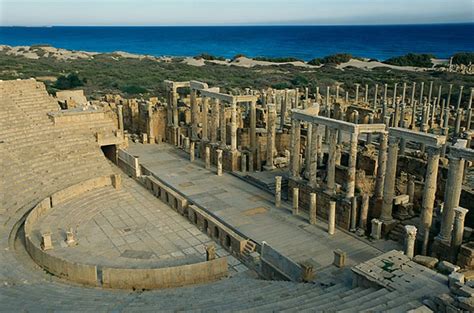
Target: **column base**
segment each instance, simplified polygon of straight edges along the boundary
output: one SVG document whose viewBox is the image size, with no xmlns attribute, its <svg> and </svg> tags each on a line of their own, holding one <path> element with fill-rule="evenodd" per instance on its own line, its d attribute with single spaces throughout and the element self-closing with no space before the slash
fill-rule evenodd
<svg viewBox="0 0 474 313">
<path fill-rule="evenodd" d="M 447 240 L 438 236 L 436 236 L 432 244 L 431 249 L 431 255 L 439 259 L 449 260 L 451 256 L 451 251 L 450 242 Z"/>
<path fill-rule="evenodd" d="M 381 220 L 382 222 L 382 232 L 383 236 L 387 235 L 390 231 L 394 229 L 398 223 L 398 221 L 394 219 L 390 220 Z"/>
<path fill-rule="evenodd" d="M 240 160 L 239 158 L 241 153 L 237 150 L 224 150 L 223 153 L 223 166 L 224 170 L 230 171 L 232 172 L 239 171 L 240 167 Z"/>
<path fill-rule="evenodd" d="M 265 171 L 270 171 L 276 168 L 274 165 L 264 165 L 263 168 Z"/>
</svg>

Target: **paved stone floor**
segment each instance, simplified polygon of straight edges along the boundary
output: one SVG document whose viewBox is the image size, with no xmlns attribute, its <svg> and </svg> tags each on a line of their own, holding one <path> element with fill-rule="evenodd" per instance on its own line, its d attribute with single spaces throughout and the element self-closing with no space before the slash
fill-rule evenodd
<svg viewBox="0 0 474 313">
<path fill-rule="evenodd" d="M 273 196 L 257 188 L 234 176 L 227 173 L 220 177 L 215 174 L 215 169 L 209 170 L 205 169 L 201 160 L 197 158 L 194 164 L 190 162 L 185 152 L 167 144 L 153 145 L 147 145 L 131 143 L 128 151 L 134 155 L 139 156 L 141 164 L 162 180 L 187 197 L 191 201 L 200 205 L 246 236 L 259 243 L 265 241 L 282 253 L 297 261 L 306 261 L 312 263 L 316 269 L 324 268 L 332 263 L 334 249 L 341 249 L 346 252 L 348 257 L 347 265 L 354 265 L 367 260 L 393 248 L 399 248 L 395 242 L 382 240 L 374 243 L 356 237 L 341 230 L 337 230 L 336 234 L 331 236 L 326 233 L 327 226 L 325 222 L 318 220 L 317 225 L 309 225 L 306 217 L 299 216 L 295 217 L 291 215 L 290 207 L 285 203 L 284 208 L 276 209 L 273 204 Z"/>
<path fill-rule="evenodd" d="M 54 249 L 47 252 L 58 256 L 82 263 L 104 265 L 115 267 L 151 267 L 155 268 L 188 264 L 205 261 L 205 245 L 212 243 L 211 239 L 178 213 L 156 198 L 147 190 L 130 178 L 123 177 L 123 189 L 117 190 L 109 186 L 90 191 L 63 203 L 57 206 L 37 223 L 33 231 L 35 242 L 39 244 L 42 232 L 51 231 L 53 240 Z M 216 250 L 218 256 L 228 256 L 228 260 L 231 271 L 243 271 L 247 269 L 235 258 L 231 256 L 221 247 L 217 245 Z M 66 236 L 65 232 L 71 228 L 75 230 L 78 245 L 69 248 L 64 241 Z"/>
</svg>

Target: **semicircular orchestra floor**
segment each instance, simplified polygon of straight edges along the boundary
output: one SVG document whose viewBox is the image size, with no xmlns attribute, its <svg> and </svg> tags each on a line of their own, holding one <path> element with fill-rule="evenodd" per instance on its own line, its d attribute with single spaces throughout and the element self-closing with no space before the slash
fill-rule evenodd
<svg viewBox="0 0 474 313">
<path fill-rule="evenodd" d="M 41 240 L 41 233 L 51 232 L 54 249 L 46 251 L 56 256 L 80 263 L 113 267 L 136 268 L 158 268 L 195 263 L 205 261 L 206 257 L 205 246 L 211 244 L 212 240 L 182 216 L 155 197 L 147 190 L 131 179 L 123 176 L 123 188 L 119 190 L 109 186 L 93 190 L 58 205 L 53 208 L 51 212 L 40 219 L 34 226 L 32 232 L 32 240 L 39 245 Z M 228 256 L 229 268 L 230 273 L 245 271 L 247 268 L 216 243 L 216 251 L 218 256 Z M 66 242 L 66 233 L 69 229 L 73 231 L 77 245 L 69 246 Z"/>
</svg>

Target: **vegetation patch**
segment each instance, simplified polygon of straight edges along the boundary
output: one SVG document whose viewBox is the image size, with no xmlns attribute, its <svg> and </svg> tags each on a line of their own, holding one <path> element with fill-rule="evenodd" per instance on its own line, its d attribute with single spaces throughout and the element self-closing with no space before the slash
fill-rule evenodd
<svg viewBox="0 0 474 313">
<path fill-rule="evenodd" d="M 433 67 L 433 63 L 432 63 L 431 59 L 435 58 L 435 56 L 431 54 L 419 54 L 409 53 L 409 54 L 402 56 L 390 58 L 384 61 L 383 63 L 392 65 L 401 66 L 425 67 L 429 68 Z"/>
</svg>

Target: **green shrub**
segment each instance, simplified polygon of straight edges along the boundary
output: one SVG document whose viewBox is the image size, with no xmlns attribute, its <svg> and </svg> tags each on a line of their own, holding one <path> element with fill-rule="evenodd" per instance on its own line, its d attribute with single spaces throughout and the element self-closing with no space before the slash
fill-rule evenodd
<svg viewBox="0 0 474 313">
<path fill-rule="evenodd" d="M 461 52 L 453 55 L 453 64 L 463 64 L 465 65 L 474 64 L 474 53 L 472 52 Z"/>
<path fill-rule="evenodd" d="M 248 57 L 246 55 L 242 54 L 238 54 L 236 55 L 232 58 L 232 62 L 233 61 L 239 58 L 244 57 Z"/>
<path fill-rule="evenodd" d="M 71 89 L 76 87 L 83 86 L 86 81 L 85 79 L 81 79 L 76 73 L 71 73 L 67 75 L 66 76 L 62 75 L 57 78 L 57 80 L 53 86 L 54 88 L 59 89 L 65 90 L 66 89 Z"/>
<path fill-rule="evenodd" d="M 203 53 L 199 55 L 194 57 L 194 59 L 202 59 L 210 61 L 211 60 L 225 61 L 226 59 L 223 57 L 211 55 L 207 53 Z"/>
<path fill-rule="evenodd" d="M 338 54 L 330 55 L 323 58 L 315 58 L 309 61 L 308 64 L 317 66 L 323 64 L 339 64 L 348 62 L 353 58 L 351 54 L 341 53 Z"/>
<path fill-rule="evenodd" d="M 409 54 L 402 56 L 390 58 L 384 61 L 383 63 L 392 65 L 403 66 L 428 67 L 432 67 L 434 65 L 431 61 L 432 58 L 435 58 L 435 56 L 431 54 L 419 54 L 409 53 Z"/>
<path fill-rule="evenodd" d="M 139 86 L 132 85 L 128 86 L 125 86 L 119 89 L 123 92 L 132 95 L 136 95 L 146 93 L 148 90 L 145 88 Z"/>
</svg>

